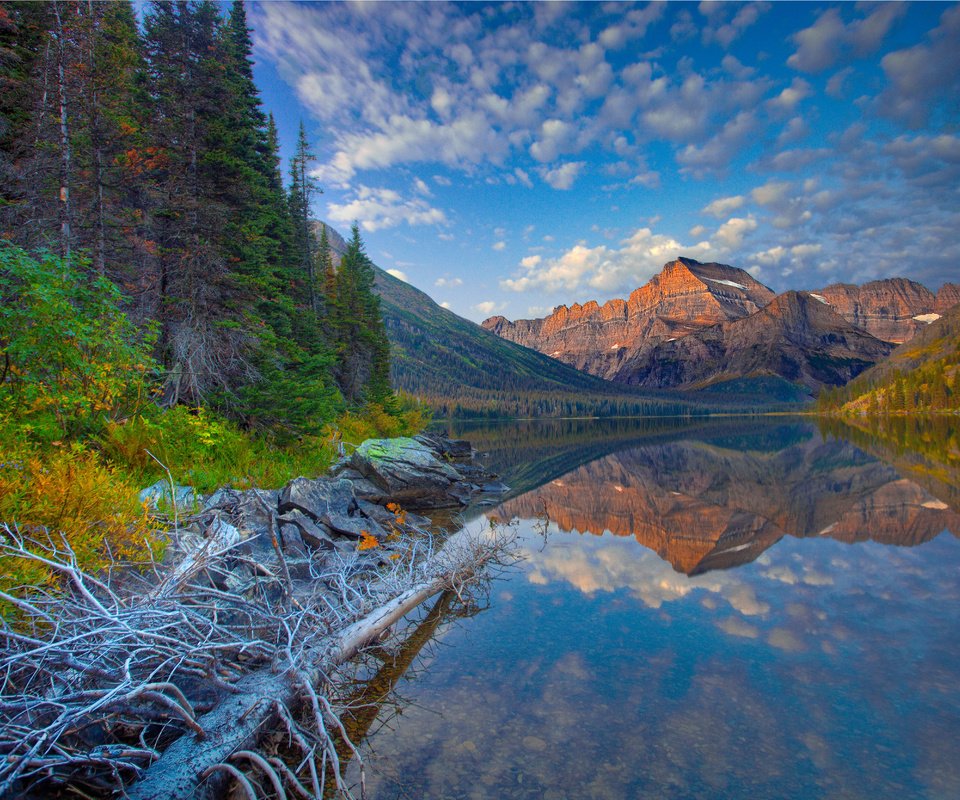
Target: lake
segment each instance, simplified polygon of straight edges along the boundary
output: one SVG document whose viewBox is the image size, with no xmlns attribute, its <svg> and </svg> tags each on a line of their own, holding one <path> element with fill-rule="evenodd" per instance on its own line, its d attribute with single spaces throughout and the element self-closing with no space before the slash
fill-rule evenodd
<svg viewBox="0 0 960 800">
<path fill-rule="evenodd" d="M 960 798 L 960 532 L 954 461 L 943 465 L 906 447 L 873 447 L 870 435 L 823 432 L 809 421 L 753 419 L 695 423 L 645 420 L 535 422 L 452 429 L 451 433 L 471 439 L 513 490 L 501 505 L 467 510 L 468 525 L 508 524 L 517 528 L 523 559 L 493 581 L 480 609 L 441 598 L 417 617 L 370 667 L 374 683 L 357 685 L 357 724 L 370 798 L 870 798 Z"/>
</svg>

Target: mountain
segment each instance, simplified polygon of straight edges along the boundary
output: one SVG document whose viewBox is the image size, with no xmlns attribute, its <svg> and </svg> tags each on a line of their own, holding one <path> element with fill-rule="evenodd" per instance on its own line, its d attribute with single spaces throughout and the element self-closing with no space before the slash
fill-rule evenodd
<svg viewBox="0 0 960 800">
<path fill-rule="evenodd" d="M 863 285 L 835 284 L 814 292 L 789 292 L 776 299 L 774 293 L 743 270 L 731 266 L 678 257 L 626 300 L 558 306 L 549 317 L 511 322 L 500 315 L 484 321 L 482 326 L 506 339 L 524 345 L 590 373 L 624 384 L 684 390 L 709 388 L 713 392 L 761 393 L 784 400 L 799 386 L 815 394 L 823 386 L 841 385 L 887 355 L 894 345 L 911 340 L 960 299 L 960 286 L 946 283 L 936 295 L 921 284 L 902 278 L 878 280 Z"/>
<path fill-rule="evenodd" d="M 909 341 L 896 348 L 887 359 L 866 371 L 850 384 L 828 393 L 819 404 L 822 411 L 857 415 L 862 414 L 960 410 L 960 303 L 944 311 L 942 315 Z"/>
<path fill-rule="evenodd" d="M 960 287 L 950 284 L 945 285 L 937 295 L 918 283 L 902 278 L 893 278 L 869 282 L 860 286 L 849 284 L 834 284 L 815 292 L 812 296 L 828 304 L 847 321 L 867 331 L 877 338 L 897 344 L 908 341 L 921 331 L 947 307 L 960 301 Z"/>
<path fill-rule="evenodd" d="M 482 322 L 483 327 L 506 339 L 539 351 L 586 372 L 614 380 L 624 365 L 640 351 L 658 342 L 682 337 L 717 323 L 744 318 L 764 307 L 773 299 L 774 293 L 742 269 L 715 263 L 703 264 L 692 259 L 678 258 L 664 266 L 661 272 L 631 294 L 627 300 L 614 299 L 601 306 L 592 300 L 584 305 L 559 306 L 545 319 L 509 321 L 499 315 Z"/>
<path fill-rule="evenodd" d="M 381 299 L 381 311 L 391 345 L 393 360 L 392 380 L 396 388 L 421 397 L 442 415 L 461 413 L 531 416 L 550 415 L 677 413 L 691 410 L 691 403 L 668 396 L 653 397 L 585 373 L 542 354 L 503 339 L 435 303 L 427 294 L 375 267 L 375 288 Z"/>
<path fill-rule="evenodd" d="M 614 377 L 618 382 L 649 387 L 703 388 L 711 384 L 747 377 L 778 376 L 792 383 L 801 384 L 815 394 L 823 385 L 842 385 L 889 353 L 893 347 L 847 322 L 827 305 L 806 293 L 788 292 L 774 298 L 765 308 L 740 320 L 720 323 L 678 339 L 665 341 L 643 351 L 624 363 Z"/>
</svg>

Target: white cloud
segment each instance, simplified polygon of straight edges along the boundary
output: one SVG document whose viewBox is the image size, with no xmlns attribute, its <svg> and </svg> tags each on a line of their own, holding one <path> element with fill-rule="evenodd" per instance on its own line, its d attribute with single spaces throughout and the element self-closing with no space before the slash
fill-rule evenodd
<svg viewBox="0 0 960 800">
<path fill-rule="evenodd" d="M 398 269 L 387 269 L 386 272 L 396 278 L 404 282 L 409 283 L 409 279 L 406 273 Z"/>
<path fill-rule="evenodd" d="M 730 251 L 736 250 L 742 245 L 744 237 L 757 229 L 758 225 L 755 218 L 751 215 L 745 218 L 731 218 L 721 225 L 713 236 L 713 240 L 717 246 Z"/>
<path fill-rule="evenodd" d="M 463 280 L 458 277 L 451 278 L 443 277 L 439 277 L 434 283 L 435 286 L 439 288 L 455 287 L 463 285 Z"/>
<path fill-rule="evenodd" d="M 541 174 L 546 183 L 556 190 L 567 190 L 571 189 L 578 176 L 586 165 L 586 162 L 581 161 L 579 162 L 569 162 L 552 169 L 543 168 Z"/>
<path fill-rule="evenodd" d="M 915 128 L 922 126 L 927 122 L 935 106 L 943 99 L 955 106 L 960 87 L 960 47 L 956 46 L 960 38 L 960 6 L 954 5 L 943 13 L 938 27 L 928 34 L 929 43 L 891 52 L 883 57 L 881 65 L 889 83 L 879 99 L 879 110 L 885 115 Z"/>
<path fill-rule="evenodd" d="M 801 101 L 813 95 L 812 85 L 802 78 L 795 77 L 790 86 L 784 89 L 774 98 L 767 102 L 768 106 L 774 113 L 793 114 Z"/>
<path fill-rule="evenodd" d="M 490 316 L 496 312 L 505 308 L 506 304 L 490 300 L 486 301 L 483 301 L 474 305 L 473 308 L 480 313 L 486 316 Z"/>
<path fill-rule="evenodd" d="M 506 243 L 502 240 L 495 242 L 492 246 L 493 251 L 503 251 L 506 247 Z"/>
<path fill-rule="evenodd" d="M 533 188 L 533 182 L 526 171 L 518 167 L 514 169 L 514 174 L 520 183 L 527 188 Z"/>
<path fill-rule="evenodd" d="M 444 301 L 440 303 L 439 302 L 440 307 L 449 310 L 451 309 L 451 305 L 449 301 Z"/>
<path fill-rule="evenodd" d="M 691 173 L 697 177 L 702 177 L 710 172 L 726 170 L 735 156 L 754 131 L 757 125 L 755 114 L 751 111 L 742 111 L 726 123 L 720 132 L 709 140 L 703 146 L 689 145 L 677 154 L 677 161 L 681 166 L 681 173 Z"/>
<path fill-rule="evenodd" d="M 431 225 L 442 224 L 446 222 L 445 214 L 441 210 L 431 207 L 422 199 L 404 199 L 394 190 L 383 188 L 372 188 L 360 185 L 357 189 L 355 198 L 347 203 L 339 204 L 334 203 L 328 204 L 328 216 L 331 221 L 349 224 L 356 220 L 365 231 L 373 231 L 394 227 L 402 223 L 410 225 Z"/>
<path fill-rule="evenodd" d="M 751 190 L 751 196 L 755 202 L 759 205 L 768 207 L 776 205 L 786 198 L 792 188 L 791 182 L 775 181 L 770 181 Z"/>
<path fill-rule="evenodd" d="M 516 277 L 500 281 L 501 289 L 517 292 L 538 290 L 571 292 L 586 288 L 605 293 L 632 291 L 660 270 L 665 263 L 681 255 L 697 258 L 705 257 L 713 249 L 709 241 L 687 246 L 668 236 L 653 233 L 650 228 L 639 228 L 628 238 L 621 241 L 618 249 L 603 245 L 590 247 L 581 242 L 555 258 L 543 258 L 539 255 L 526 257 L 521 263 L 522 268 Z"/>
<path fill-rule="evenodd" d="M 700 2 L 699 11 L 709 20 L 702 32 L 702 39 L 705 45 L 716 41 L 722 48 L 728 48 L 741 33 L 756 22 L 761 15 L 770 9 L 770 3 L 764 2 L 754 2 L 746 3 L 740 6 L 733 18 L 726 22 L 726 14 L 731 4 L 711 2 Z"/>
<path fill-rule="evenodd" d="M 787 59 L 788 65 L 800 71 L 815 73 L 821 72 L 840 61 L 846 61 L 872 53 L 878 48 L 895 21 L 906 12 L 905 3 L 878 3 L 868 16 L 846 23 L 842 20 L 840 8 L 829 8 L 821 14 L 813 25 L 794 34 L 791 39 L 798 45 L 796 52 Z"/>
<path fill-rule="evenodd" d="M 730 197 L 718 198 L 707 205 L 703 210 L 703 212 L 715 217 L 720 218 L 742 207 L 746 203 L 746 198 L 740 195 Z"/>
<path fill-rule="evenodd" d="M 426 183 L 420 178 L 415 178 L 413 187 L 415 192 L 426 197 L 431 197 L 432 193 Z"/>
</svg>

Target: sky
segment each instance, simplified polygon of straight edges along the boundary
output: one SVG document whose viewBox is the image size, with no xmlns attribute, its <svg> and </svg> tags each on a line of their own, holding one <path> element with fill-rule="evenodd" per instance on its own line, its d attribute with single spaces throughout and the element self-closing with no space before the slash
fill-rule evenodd
<svg viewBox="0 0 960 800">
<path fill-rule="evenodd" d="M 310 3 L 252 2 L 247 8 L 254 39 L 255 75 L 265 107 L 276 116 L 285 158 L 290 158 L 301 119 L 316 159 L 313 172 L 323 190 L 312 211 L 345 235 L 356 220 L 373 261 L 465 318 L 478 321 L 497 313 L 512 319 L 546 316 L 556 305 L 625 297 L 678 255 L 742 267 L 777 292 L 903 275 L 936 290 L 945 281 L 960 282 L 960 7 L 946 3 L 455 3 L 433 2 Z"/>
</svg>

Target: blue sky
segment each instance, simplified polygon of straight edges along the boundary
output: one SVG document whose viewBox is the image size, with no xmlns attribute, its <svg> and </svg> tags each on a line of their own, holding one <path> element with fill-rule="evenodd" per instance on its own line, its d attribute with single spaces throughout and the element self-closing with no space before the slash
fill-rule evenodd
<svg viewBox="0 0 960 800">
<path fill-rule="evenodd" d="M 371 258 L 462 316 L 478 321 L 497 312 L 512 319 L 544 315 L 557 304 L 624 297 L 678 255 L 742 266 L 776 291 L 903 275 L 933 288 L 960 277 L 960 5 L 942 3 L 399 3 L 268 3 L 247 4 L 255 41 L 256 75 L 265 105 L 278 118 L 285 157 L 290 155 L 300 118 L 306 125 L 323 191 L 313 210 L 344 233 L 358 220 Z"/>
</svg>

